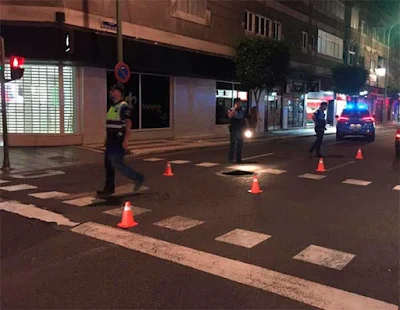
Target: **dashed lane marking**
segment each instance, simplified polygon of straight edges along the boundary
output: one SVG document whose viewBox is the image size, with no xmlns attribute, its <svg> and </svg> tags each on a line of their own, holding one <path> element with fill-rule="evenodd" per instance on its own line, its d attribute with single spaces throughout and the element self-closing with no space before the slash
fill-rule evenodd
<svg viewBox="0 0 400 310">
<path fill-rule="evenodd" d="M 256 288 L 298 301 L 317 308 L 329 310 L 339 309 L 344 310 L 398 310 L 398 306 L 385 302 L 299 278 L 257 266 L 230 259 L 157 239 L 91 222 L 87 222 L 70 230 L 75 233 L 87 236 L 155 257 L 210 274 L 241 284 Z"/>
<path fill-rule="evenodd" d="M 49 192 L 45 192 L 29 194 L 29 196 L 31 196 L 40 199 L 48 199 L 62 197 L 68 196 L 69 194 L 61 192 L 53 191 Z"/>
<path fill-rule="evenodd" d="M 331 168 L 326 170 L 326 172 L 332 171 L 346 166 L 350 165 L 355 163 L 357 161 L 351 161 L 337 166 L 335 166 Z"/>
<path fill-rule="evenodd" d="M 215 240 L 247 248 L 252 248 L 270 238 L 272 236 L 264 234 L 241 229 L 236 229 L 234 230 L 229 232 L 215 239 Z"/>
<path fill-rule="evenodd" d="M 346 184 L 361 186 L 367 186 L 373 182 L 368 181 L 353 179 L 348 179 L 346 180 L 341 183 Z"/>
<path fill-rule="evenodd" d="M 114 216 L 122 216 L 124 207 L 120 207 L 118 208 L 117 208 L 105 211 L 103 213 Z M 152 210 L 134 206 L 132 206 L 131 209 L 134 216 L 136 216 L 144 213 L 151 212 Z"/>
<path fill-rule="evenodd" d="M 254 156 L 243 158 L 242 159 L 243 161 L 248 160 L 259 158 L 264 157 L 270 156 L 274 154 L 275 153 L 265 153 L 267 154 L 262 154 Z"/>
<path fill-rule="evenodd" d="M 58 224 L 58 225 L 73 226 L 79 225 L 79 223 L 70 221 L 69 219 L 59 214 L 46 210 L 37 207 L 32 205 L 23 204 L 17 201 L 8 201 L 0 203 L 0 209 L 8 212 L 13 213 L 29 218 L 37 219 L 42 221 L 51 223 L 54 222 Z"/>
<path fill-rule="evenodd" d="M 35 189 L 38 187 L 27 184 L 20 184 L 11 186 L 0 187 L 0 191 L 1 190 L 12 192 L 26 190 Z"/>
<path fill-rule="evenodd" d="M 355 255 L 327 248 L 314 245 L 310 245 L 305 249 L 292 258 L 303 261 L 334 269 L 338 270 L 342 270 L 345 266 L 349 264 L 351 260 L 355 257 Z"/>
<path fill-rule="evenodd" d="M 397 186 L 393 187 L 393 191 L 394 190 L 400 191 L 400 185 L 395 185 Z"/>
<path fill-rule="evenodd" d="M 326 177 L 327 176 L 322 175 L 312 174 L 307 173 L 305 174 L 297 176 L 300 178 L 309 179 L 316 180 L 320 180 Z"/>
<path fill-rule="evenodd" d="M 171 164 L 183 164 L 190 163 L 190 161 L 186 160 L 173 160 L 175 161 L 170 161 Z"/>
<path fill-rule="evenodd" d="M 52 170 L 44 170 L 46 171 L 36 172 L 29 172 L 18 174 L 11 174 L 10 177 L 18 179 L 27 179 L 40 178 L 58 175 L 62 175 L 66 173 L 64 171 Z"/>
<path fill-rule="evenodd" d="M 83 197 L 79 198 L 70 200 L 63 201 L 63 203 L 77 206 L 82 207 L 105 201 L 103 199 L 99 199 L 94 197 Z"/>
<path fill-rule="evenodd" d="M 211 167 L 216 166 L 221 164 L 218 163 L 205 162 L 201 163 L 195 165 L 197 166 L 202 167 Z"/>
<path fill-rule="evenodd" d="M 144 161 L 155 162 L 159 161 L 163 161 L 166 159 L 160 158 L 146 158 L 148 159 L 144 159 Z"/>
<path fill-rule="evenodd" d="M 197 220 L 184 217 L 180 216 L 173 216 L 175 217 L 168 218 L 163 220 L 153 224 L 160 227 L 162 227 L 167 228 L 173 230 L 179 231 L 183 231 L 194 227 L 202 224 L 205 222 Z"/>
<path fill-rule="evenodd" d="M 11 181 L 5 180 L 0 180 L 0 184 L 2 184 L 10 182 Z"/>
</svg>

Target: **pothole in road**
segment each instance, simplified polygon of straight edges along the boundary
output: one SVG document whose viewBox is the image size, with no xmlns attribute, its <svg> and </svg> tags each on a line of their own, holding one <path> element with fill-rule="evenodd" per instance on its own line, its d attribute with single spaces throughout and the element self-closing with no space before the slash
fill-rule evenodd
<svg viewBox="0 0 400 310">
<path fill-rule="evenodd" d="M 238 170 L 234 170 L 232 171 L 224 172 L 220 173 L 223 175 L 234 176 L 242 176 L 253 175 L 254 173 L 250 171 Z"/>
</svg>

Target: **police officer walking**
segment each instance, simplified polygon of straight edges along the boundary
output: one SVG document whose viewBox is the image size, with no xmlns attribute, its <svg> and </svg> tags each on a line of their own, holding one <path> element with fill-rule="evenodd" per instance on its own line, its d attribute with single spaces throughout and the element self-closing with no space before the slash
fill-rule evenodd
<svg viewBox="0 0 400 310">
<path fill-rule="evenodd" d="M 234 101 L 234 106 L 229 110 L 228 115 L 230 122 L 230 128 L 229 126 L 230 134 L 230 140 L 229 153 L 228 157 L 230 162 L 234 162 L 235 152 L 236 154 L 236 162 L 241 164 L 242 160 L 242 151 L 244 140 L 244 130 L 246 125 L 245 118 L 245 110 L 241 106 L 241 101 L 238 97 Z"/>
<path fill-rule="evenodd" d="M 320 105 L 319 109 L 314 113 L 312 117 L 315 124 L 316 139 L 309 150 L 308 154 L 311 158 L 313 155 L 314 151 L 316 151 L 316 156 L 318 157 L 322 157 L 322 155 L 320 151 L 323 140 L 324 132 L 326 129 L 326 120 L 324 111 L 327 109 L 327 103 L 323 101 Z"/>
<path fill-rule="evenodd" d="M 132 180 L 135 184 L 133 192 L 139 192 L 144 181 L 144 176 L 140 173 L 133 170 L 124 163 L 124 156 L 128 146 L 131 127 L 132 127 L 131 114 L 132 109 L 123 99 L 123 90 L 120 86 L 116 85 L 110 90 L 110 97 L 112 101 L 112 104 L 108 111 L 107 116 L 106 130 L 107 132 L 105 146 L 105 160 L 106 180 L 104 188 L 96 192 L 99 196 L 112 195 L 115 190 L 115 170 L 117 170 L 126 177 Z"/>
</svg>

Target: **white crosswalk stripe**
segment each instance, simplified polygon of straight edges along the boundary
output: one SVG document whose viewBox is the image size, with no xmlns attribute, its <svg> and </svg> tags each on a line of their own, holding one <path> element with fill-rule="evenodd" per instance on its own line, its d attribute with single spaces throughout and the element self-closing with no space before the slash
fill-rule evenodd
<svg viewBox="0 0 400 310">
<path fill-rule="evenodd" d="M 175 217 L 168 218 L 153 224 L 157 226 L 166 228 L 177 231 L 183 231 L 194 227 L 202 224 L 205 222 L 180 216 L 173 216 Z"/>
<path fill-rule="evenodd" d="M 77 206 L 82 207 L 97 203 L 105 201 L 103 199 L 99 199 L 94 197 L 82 197 L 80 198 L 64 201 L 63 202 L 63 203 Z"/>
<path fill-rule="evenodd" d="M 257 245 L 263 242 L 271 237 L 272 236 L 256 232 L 240 229 L 236 229 L 234 230 L 229 232 L 215 239 L 215 240 L 247 248 L 252 248 Z"/>
<path fill-rule="evenodd" d="M 221 164 L 218 163 L 205 162 L 201 163 L 195 165 L 197 166 L 202 167 L 211 167 L 216 166 Z"/>
<path fill-rule="evenodd" d="M 190 161 L 186 160 L 173 160 L 175 161 L 170 161 L 171 164 L 183 164 L 190 163 Z"/>
<path fill-rule="evenodd" d="M 144 159 L 144 161 L 155 162 L 159 161 L 163 161 L 166 159 L 160 158 L 146 158 L 148 159 Z"/>
<path fill-rule="evenodd" d="M 30 196 L 41 199 L 48 199 L 67 196 L 69 195 L 66 193 L 55 191 L 51 191 L 49 192 L 45 192 L 29 194 L 29 196 Z"/>
<path fill-rule="evenodd" d="M 10 192 L 21 191 L 26 190 L 35 189 L 38 187 L 27 184 L 17 184 L 19 185 L 14 185 L 10 186 L 0 187 L 0 190 L 8 191 Z"/>
<path fill-rule="evenodd" d="M 316 180 L 320 180 L 325 178 L 325 176 L 323 175 L 311 174 L 307 173 L 305 174 L 297 176 L 300 178 L 309 179 Z"/>
<path fill-rule="evenodd" d="M 373 182 L 368 181 L 353 179 L 348 179 L 346 180 L 341 183 L 346 184 L 361 186 L 367 186 Z"/>
</svg>

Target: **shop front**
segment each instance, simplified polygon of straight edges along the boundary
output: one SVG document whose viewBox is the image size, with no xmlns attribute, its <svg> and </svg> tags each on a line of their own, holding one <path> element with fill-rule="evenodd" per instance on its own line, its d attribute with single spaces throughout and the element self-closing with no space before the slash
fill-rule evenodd
<svg viewBox="0 0 400 310">
<path fill-rule="evenodd" d="M 76 68 L 69 66 L 58 65 L 49 63 L 33 63 L 28 61 L 25 65 L 24 78 L 5 83 L 6 106 L 7 114 L 7 121 L 10 145 L 72 145 L 81 143 L 81 138 L 79 134 L 77 109 L 76 102 Z M 6 64 L 6 78 L 10 78 L 10 68 Z M 0 119 L 0 133 L 2 133 L 2 125 Z"/>
</svg>

